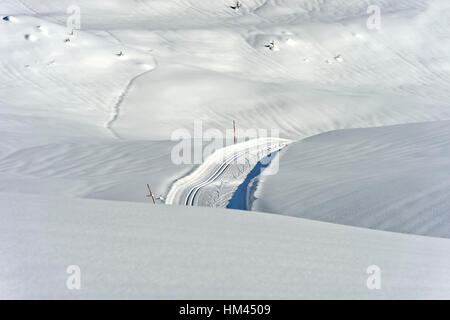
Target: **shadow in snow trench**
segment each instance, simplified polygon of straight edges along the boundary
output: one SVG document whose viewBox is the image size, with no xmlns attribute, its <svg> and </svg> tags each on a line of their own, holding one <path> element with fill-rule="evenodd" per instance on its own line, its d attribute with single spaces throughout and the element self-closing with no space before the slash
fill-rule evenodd
<svg viewBox="0 0 450 320">
<path fill-rule="evenodd" d="M 254 194 L 258 185 L 258 178 L 264 169 L 268 167 L 273 159 L 279 151 L 279 150 L 268 155 L 258 162 L 255 166 L 249 173 L 246 178 L 241 185 L 237 188 L 229 202 L 226 208 L 244 210 L 250 210 L 253 202 L 255 199 Z"/>
</svg>

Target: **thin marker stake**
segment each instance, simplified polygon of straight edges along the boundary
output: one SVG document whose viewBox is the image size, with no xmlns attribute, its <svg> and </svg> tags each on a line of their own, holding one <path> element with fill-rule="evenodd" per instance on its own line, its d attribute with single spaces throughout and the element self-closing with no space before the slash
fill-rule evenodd
<svg viewBox="0 0 450 320">
<path fill-rule="evenodd" d="M 234 136 L 234 144 L 236 144 L 236 133 L 235 120 L 233 120 L 233 124 Z"/>
<path fill-rule="evenodd" d="M 156 204 L 153 194 L 149 185 L 150 184 L 147 184 L 148 190 L 149 188 L 150 195 L 152 199 L 154 204 Z"/>
</svg>

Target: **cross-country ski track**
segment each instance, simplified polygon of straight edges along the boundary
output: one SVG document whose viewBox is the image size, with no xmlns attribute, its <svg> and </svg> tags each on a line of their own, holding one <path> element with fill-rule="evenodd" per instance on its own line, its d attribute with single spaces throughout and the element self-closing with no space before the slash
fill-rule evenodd
<svg viewBox="0 0 450 320">
<path fill-rule="evenodd" d="M 197 205 L 202 206 L 225 207 L 239 186 L 257 163 L 270 154 L 283 148 L 291 142 L 289 140 L 274 138 L 258 138 L 219 149 L 213 153 L 195 170 L 190 174 L 176 181 L 171 187 L 166 200 L 166 204 L 177 204 L 191 206 Z"/>
</svg>

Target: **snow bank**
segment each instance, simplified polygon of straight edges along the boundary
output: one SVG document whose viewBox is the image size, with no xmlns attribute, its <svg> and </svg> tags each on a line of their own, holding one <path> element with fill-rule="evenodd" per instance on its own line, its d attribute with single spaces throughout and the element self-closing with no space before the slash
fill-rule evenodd
<svg viewBox="0 0 450 320">
<path fill-rule="evenodd" d="M 450 298 L 450 240 L 405 235 L 355 228 L 274 215 L 256 214 L 221 209 L 180 207 L 55 197 L 27 196 L 16 194 L 0 194 L 0 298 L 167 298 L 207 299 L 318 298 L 359 298 L 368 299 L 391 298 Z M 81 268 L 81 290 L 68 290 L 66 268 L 75 264 Z M 369 290 L 365 284 L 369 275 L 365 272 L 371 264 L 381 268 L 381 290 Z"/>
<path fill-rule="evenodd" d="M 263 186 L 258 192 L 254 210 L 270 212 L 342 224 L 400 232 L 450 238 L 450 129 L 448 121 L 437 122 L 394 126 L 389 127 L 335 131 L 315 136 L 290 145 L 281 152 L 278 175 L 264 177 Z"/>
</svg>

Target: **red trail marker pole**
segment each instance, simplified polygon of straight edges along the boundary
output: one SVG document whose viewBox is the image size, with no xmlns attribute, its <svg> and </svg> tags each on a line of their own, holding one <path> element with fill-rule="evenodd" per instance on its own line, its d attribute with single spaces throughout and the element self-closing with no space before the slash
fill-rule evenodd
<svg viewBox="0 0 450 320">
<path fill-rule="evenodd" d="M 236 133 L 235 120 L 233 120 L 233 124 L 234 136 L 234 144 L 236 144 Z"/>
<path fill-rule="evenodd" d="M 156 204 L 153 194 L 149 185 L 150 184 L 147 184 L 148 190 L 149 188 L 150 195 L 154 204 Z"/>
</svg>

